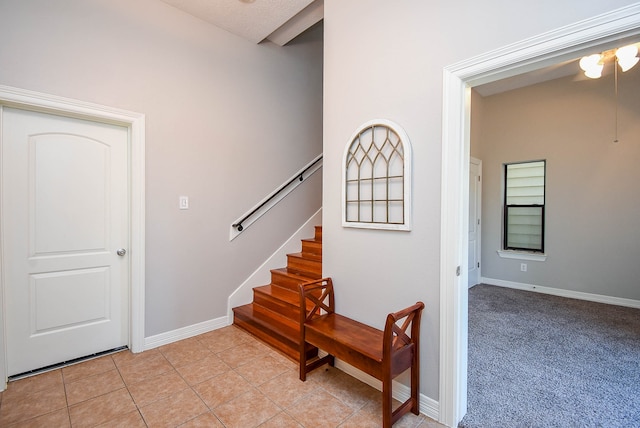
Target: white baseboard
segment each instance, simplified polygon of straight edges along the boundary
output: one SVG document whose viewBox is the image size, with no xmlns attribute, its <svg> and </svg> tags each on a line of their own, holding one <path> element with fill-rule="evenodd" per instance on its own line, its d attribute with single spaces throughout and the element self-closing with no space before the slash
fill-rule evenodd
<svg viewBox="0 0 640 428">
<path fill-rule="evenodd" d="M 335 367 L 342 371 L 359 380 L 380 391 L 382 390 L 382 382 L 377 379 L 346 363 L 338 359 L 335 359 Z M 439 417 L 439 403 L 423 394 L 420 394 L 419 399 L 419 409 L 421 413 L 428 417 L 437 421 Z M 393 397 L 402 402 L 406 401 L 410 396 L 410 387 L 398 382 L 393 381 Z"/>
<path fill-rule="evenodd" d="M 570 298 L 595 302 L 635 308 L 640 309 L 640 301 L 636 300 L 588 293 L 536 285 L 496 279 L 484 277 L 481 277 L 481 283 L 503 287 L 536 292 Z"/>
<path fill-rule="evenodd" d="M 230 325 L 229 318 L 225 316 L 215 319 L 206 321 L 196 324 L 171 331 L 144 338 L 144 350 L 152 349 L 164 345 L 192 337 Z"/>
</svg>

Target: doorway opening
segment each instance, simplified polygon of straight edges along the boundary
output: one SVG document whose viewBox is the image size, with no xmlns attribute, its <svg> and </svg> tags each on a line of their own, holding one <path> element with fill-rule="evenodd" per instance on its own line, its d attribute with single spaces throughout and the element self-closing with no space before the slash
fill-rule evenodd
<svg viewBox="0 0 640 428">
<path fill-rule="evenodd" d="M 444 69 L 443 124 L 441 202 L 442 208 L 440 290 L 440 347 L 439 422 L 455 427 L 467 411 L 467 335 L 468 322 L 467 273 L 461 267 L 468 258 L 468 186 L 470 151 L 470 102 L 471 88 L 477 86 L 533 71 L 603 49 L 621 45 L 640 34 L 640 5 L 636 4 L 540 35 L 500 50 L 455 64 Z"/>
</svg>

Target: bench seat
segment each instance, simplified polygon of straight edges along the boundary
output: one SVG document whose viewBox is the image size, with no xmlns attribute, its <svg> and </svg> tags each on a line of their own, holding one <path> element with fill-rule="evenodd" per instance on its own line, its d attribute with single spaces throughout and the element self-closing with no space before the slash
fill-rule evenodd
<svg viewBox="0 0 640 428">
<path fill-rule="evenodd" d="M 341 360 L 350 361 L 353 366 L 378 379 L 382 377 L 383 341 L 383 331 L 377 329 L 336 313 L 322 315 L 305 323 L 305 340 Z"/>
</svg>

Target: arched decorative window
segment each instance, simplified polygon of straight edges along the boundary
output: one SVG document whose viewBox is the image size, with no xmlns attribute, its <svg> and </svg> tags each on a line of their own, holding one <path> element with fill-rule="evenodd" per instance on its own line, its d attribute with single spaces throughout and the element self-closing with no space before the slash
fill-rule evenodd
<svg viewBox="0 0 640 428">
<path fill-rule="evenodd" d="M 350 227 L 397 230 L 411 230 L 411 145 L 407 135 L 401 127 L 389 120 L 378 119 L 362 124 L 350 139 L 343 156 L 343 226 Z"/>
</svg>

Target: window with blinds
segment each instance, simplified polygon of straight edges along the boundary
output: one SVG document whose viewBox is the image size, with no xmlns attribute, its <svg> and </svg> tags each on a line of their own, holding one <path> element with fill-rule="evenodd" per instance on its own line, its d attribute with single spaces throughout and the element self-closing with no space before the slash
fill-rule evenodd
<svg viewBox="0 0 640 428">
<path fill-rule="evenodd" d="M 537 252 L 544 252 L 545 195 L 545 180 L 546 160 L 529 162 L 505 164 L 504 229 L 504 250 L 519 250 Z"/>
</svg>

